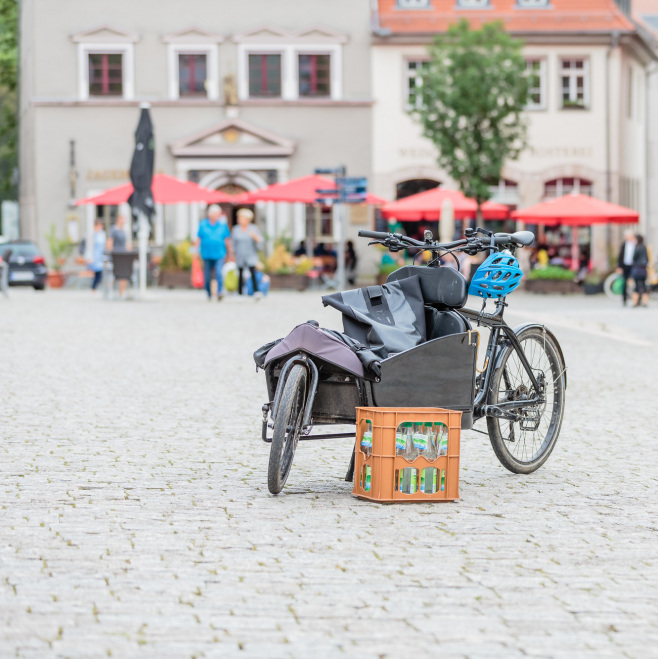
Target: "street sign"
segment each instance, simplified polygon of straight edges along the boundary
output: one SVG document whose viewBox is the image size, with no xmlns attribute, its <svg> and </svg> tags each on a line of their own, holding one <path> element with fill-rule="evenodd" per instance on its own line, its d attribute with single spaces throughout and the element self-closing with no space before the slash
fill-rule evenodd
<svg viewBox="0 0 658 659">
<path fill-rule="evenodd" d="M 366 200 L 367 190 L 367 178 L 363 177 L 344 177 L 342 178 L 336 178 L 336 184 L 341 192 L 341 201 L 344 203 L 362 203 Z"/>
</svg>

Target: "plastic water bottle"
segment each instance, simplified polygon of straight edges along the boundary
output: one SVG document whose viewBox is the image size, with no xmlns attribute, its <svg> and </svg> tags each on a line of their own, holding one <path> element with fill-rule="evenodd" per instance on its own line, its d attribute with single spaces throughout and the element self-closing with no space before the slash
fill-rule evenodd
<svg viewBox="0 0 658 659">
<path fill-rule="evenodd" d="M 420 491 L 424 493 L 437 493 L 437 480 L 438 470 L 433 467 L 427 467 L 421 471 L 421 478 Z"/>
<path fill-rule="evenodd" d="M 448 454 L 448 429 L 446 425 L 440 422 L 436 424 L 437 428 L 436 437 L 436 441 L 438 449 L 438 456 L 444 456 Z"/>
<path fill-rule="evenodd" d="M 370 465 L 366 465 L 365 468 L 365 475 L 364 490 L 368 492 L 371 490 L 371 469 Z"/>
<path fill-rule="evenodd" d="M 436 442 L 436 434 L 433 429 L 435 424 L 432 422 L 425 422 L 425 432 L 427 439 L 427 448 L 425 457 L 430 461 L 432 461 L 437 457 L 438 453 Z"/>
<path fill-rule="evenodd" d="M 400 470 L 400 477 L 399 490 L 404 493 L 409 494 L 415 494 L 417 490 L 417 470 L 411 466 Z"/>
<path fill-rule="evenodd" d="M 371 455 L 372 449 L 372 440 L 373 434 L 372 429 L 372 425 L 370 420 L 366 420 L 366 427 L 361 440 L 361 449 L 367 457 Z"/>
<path fill-rule="evenodd" d="M 415 453 L 414 457 L 426 456 L 427 450 L 427 436 L 425 432 L 425 428 L 423 422 L 414 424 L 412 440 L 413 439 L 414 454 Z"/>
<path fill-rule="evenodd" d="M 407 456 L 408 440 L 407 424 L 403 423 L 398 426 L 396 433 L 396 456 Z"/>
</svg>

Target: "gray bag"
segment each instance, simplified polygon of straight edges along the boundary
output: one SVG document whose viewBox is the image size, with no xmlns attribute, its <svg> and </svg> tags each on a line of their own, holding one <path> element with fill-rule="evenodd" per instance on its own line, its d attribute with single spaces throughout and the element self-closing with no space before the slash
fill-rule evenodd
<svg viewBox="0 0 658 659">
<path fill-rule="evenodd" d="M 332 306 L 343 313 L 344 333 L 368 347 L 381 359 L 410 349 L 426 340 L 426 329 L 423 297 L 418 276 L 414 276 L 379 286 L 366 287 L 325 296 L 322 299 L 324 306 Z"/>
</svg>

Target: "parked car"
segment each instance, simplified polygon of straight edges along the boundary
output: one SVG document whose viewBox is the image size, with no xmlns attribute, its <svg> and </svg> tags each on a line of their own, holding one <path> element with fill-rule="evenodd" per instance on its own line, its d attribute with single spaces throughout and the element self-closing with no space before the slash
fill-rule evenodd
<svg viewBox="0 0 658 659">
<path fill-rule="evenodd" d="M 26 240 L 13 240 L 0 244 L 0 257 L 9 264 L 9 286 L 31 286 L 36 290 L 44 290 L 47 278 L 47 269 L 44 256 L 39 248 L 34 242 Z"/>
</svg>

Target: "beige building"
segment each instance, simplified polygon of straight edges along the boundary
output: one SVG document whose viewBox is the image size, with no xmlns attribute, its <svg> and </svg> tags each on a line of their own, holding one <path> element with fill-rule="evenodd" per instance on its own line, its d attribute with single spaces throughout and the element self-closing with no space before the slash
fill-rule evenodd
<svg viewBox="0 0 658 659">
<path fill-rule="evenodd" d="M 44 235 L 52 225 L 78 239 L 90 233 L 95 211 L 111 219 L 117 208 L 71 207 L 71 201 L 126 182 L 141 102 L 149 102 L 155 133 L 155 169 L 211 188 L 239 192 L 313 173 L 314 168 L 346 165 L 349 175 L 369 176 L 371 155 L 370 27 L 368 0 L 311 0 L 284 3 L 267 0 L 245 0 L 239 3 L 179 0 L 23 0 L 21 22 L 21 108 L 20 195 L 22 235 L 45 244 Z M 299 242 L 310 228 L 319 239 L 332 240 L 337 236 L 337 223 L 330 217 L 315 217 L 302 206 L 264 205 L 258 217 L 269 236 L 284 233 Z M 159 245 L 193 235 L 202 209 L 181 206 L 158 208 L 153 239 Z M 354 212 L 350 232 L 358 230 L 358 222 L 368 222 L 367 213 Z"/>
<path fill-rule="evenodd" d="M 437 167 L 435 150 L 408 113 L 417 101 L 422 80 L 419 74 L 427 60 L 427 48 L 436 33 L 445 31 L 450 23 L 466 17 L 475 27 L 485 21 L 502 20 L 509 32 L 525 41 L 524 53 L 533 82 L 527 114 L 529 146 L 518 161 L 507 163 L 499 183 L 493 187 L 494 199 L 521 208 L 575 189 L 639 210 L 642 230 L 646 230 L 649 214 L 647 188 L 647 143 L 649 114 L 647 110 L 647 72 L 656 58 L 650 45 L 628 16 L 628 3 L 621 3 L 626 12 L 612 0 L 601 0 L 596 8 L 587 0 L 402 0 L 379 0 L 376 7 L 372 63 L 374 105 L 373 112 L 373 192 L 388 198 L 402 195 L 439 183 L 454 188 L 447 174 Z M 580 241 L 584 246 L 591 241 L 594 266 L 604 271 L 608 265 L 608 245 L 616 242 L 618 232 L 602 227 L 581 230 Z M 571 239 L 569 230 L 560 235 L 555 232 L 549 238 L 557 244 Z"/>
</svg>

